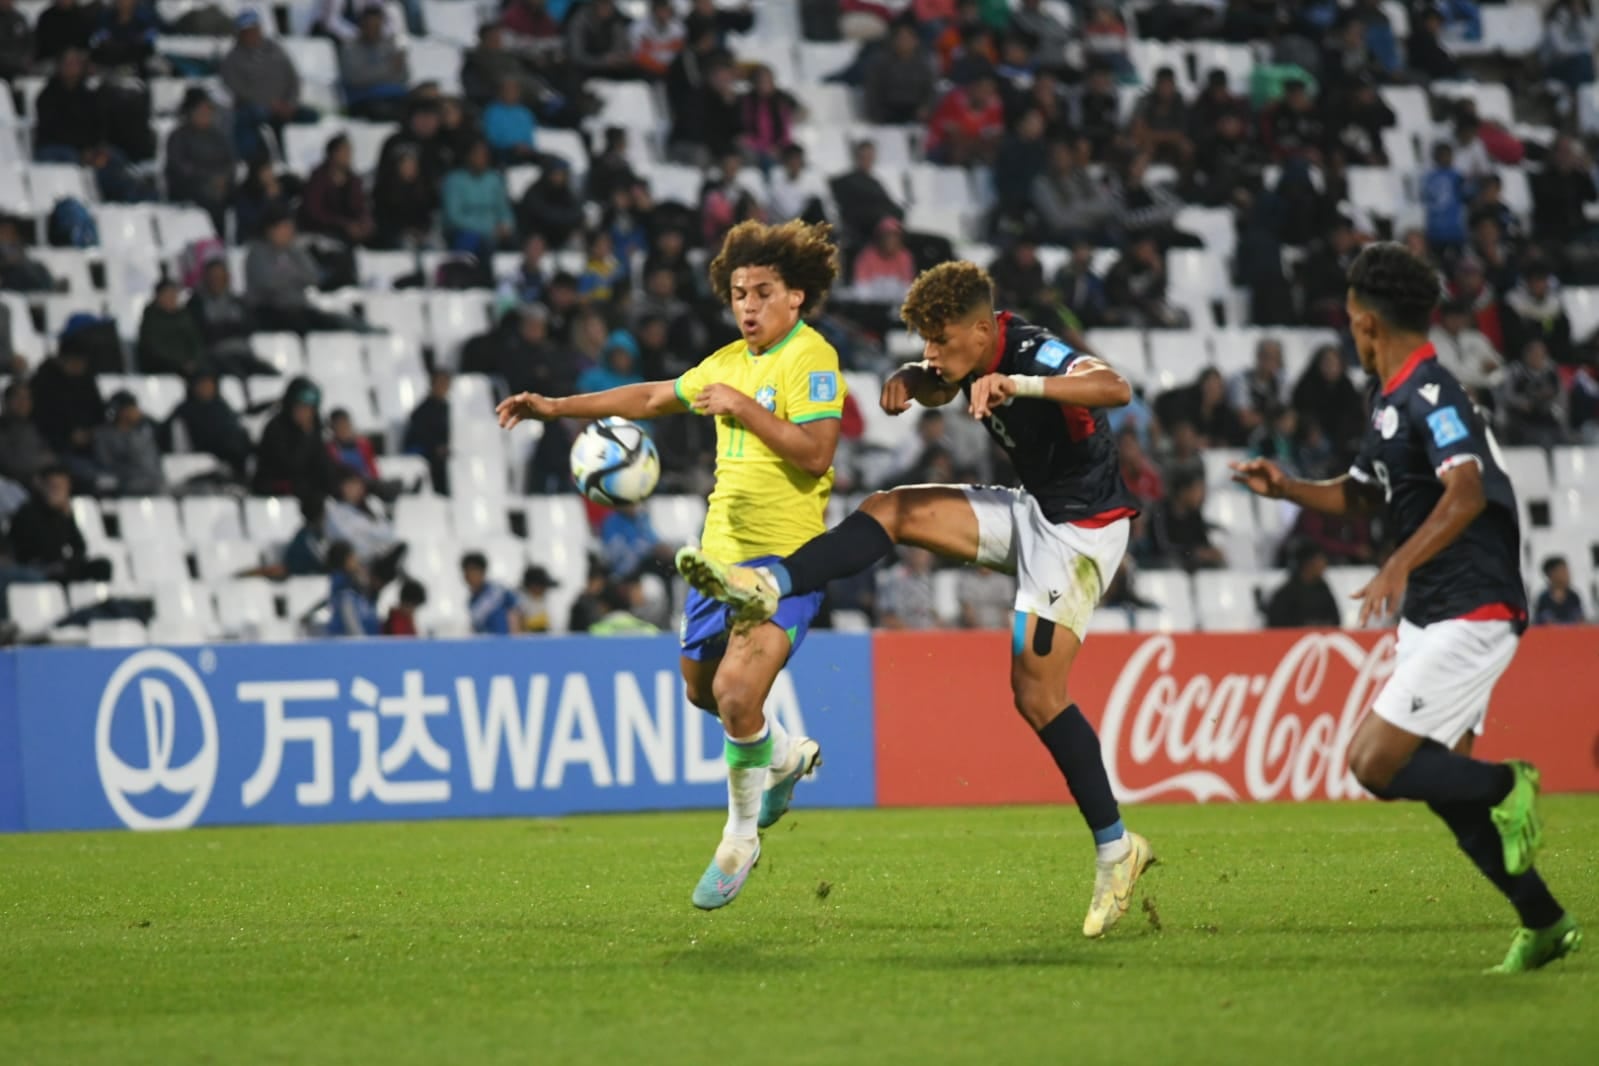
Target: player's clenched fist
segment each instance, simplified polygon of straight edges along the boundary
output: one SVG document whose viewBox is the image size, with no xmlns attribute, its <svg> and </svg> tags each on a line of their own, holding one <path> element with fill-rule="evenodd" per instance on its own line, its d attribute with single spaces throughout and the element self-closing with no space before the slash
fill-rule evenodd
<svg viewBox="0 0 1599 1066">
<path fill-rule="evenodd" d="M 912 377 L 914 371 L 903 369 L 890 375 L 885 381 L 880 394 L 880 408 L 889 415 L 900 415 L 911 407 L 913 400 Z"/>
<path fill-rule="evenodd" d="M 1285 495 L 1286 478 L 1280 468 L 1272 461 L 1258 458 L 1229 464 L 1233 474 L 1233 480 L 1246 486 L 1251 492 L 1264 497 L 1276 499 L 1281 498 Z"/>
<path fill-rule="evenodd" d="M 1016 394 L 1015 383 L 1009 375 L 1000 373 L 984 375 L 973 383 L 970 394 L 970 412 L 973 417 L 979 419 L 988 417 L 994 410 L 1008 403 Z"/>
<path fill-rule="evenodd" d="M 749 399 L 745 394 L 727 384 L 714 383 L 704 387 L 693 399 L 692 406 L 696 413 L 709 416 L 738 416 Z"/>
<path fill-rule="evenodd" d="M 535 393 L 519 393 L 504 400 L 495 408 L 501 428 L 509 429 L 526 420 L 548 421 L 557 418 L 555 400 Z"/>
</svg>

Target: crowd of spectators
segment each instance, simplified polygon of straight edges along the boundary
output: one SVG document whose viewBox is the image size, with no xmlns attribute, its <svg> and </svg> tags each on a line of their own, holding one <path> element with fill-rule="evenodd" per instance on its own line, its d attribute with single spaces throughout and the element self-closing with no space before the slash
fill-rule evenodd
<svg viewBox="0 0 1599 1066">
<path fill-rule="evenodd" d="M 0 508 L 34 507 L 65 479 L 76 492 L 133 496 L 184 490 L 163 477 L 163 451 L 209 452 L 242 490 L 292 496 L 335 529 L 311 556 L 336 579 L 339 624 L 362 632 L 388 625 L 350 597 L 404 571 L 373 538 L 393 492 L 345 414 L 324 411 L 316 371 L 290 382 L 260 433 L 223 398 L 218 380 L 273 372 L 250 348 L 253 333 L 369 332 L 361 314 L 330 311 L 313 293 L 353 285 L 362 250 L 426 249 L 455 253 L 426 285 L 496 290 L 496 323 L 460 351 L 458 371 L 490 375 L 502 389 L 562 394 L 675 375 L 734 333 L 703 280 L 703 255 L 740 219 L 829 218 L 844 240 L 847 284 L 815 320 L 851 369 L 883 371 L 893 309 L 917 271 L 953 253 L 953 235 L 917 231 L 870 135 L 857 137 L 845 171 L 819 172 L 798 132 L 809 119 L 804 94 L 738 53 L 756 14 L 707 0 L 654 0 L 633 20 L 611 0 L 507 0 L 462 56 L 458 95 L 412 76 L 406 40 L 427 33 L 421 4 L 318 4 L 311 31 L 334 42 L 344 112 L 396 124 L 369 174 L 359 171 L 349 137 L 332 136 L 315 168 L 295 174 L 279 162 L 288 127 L 318 118 L 272 12 L 198 7 L 168 27 L 147 2 L 58 0 L 31 25 L 11 0 L 0 0 L 0 67 L 8 78 L 46 76 L 31 135 L 33 159 L 90 167 L 102 200 L 192 202 L 247 254 L 234 278 L 221 240 L 198 242 L 188 269 L 155 286 L 130 351 L 103 365 L 89 325 L 28 375 L 18 360 L 0 421 Z M 1595 164 L 1575 125 L 1575 91 L 1592 82 L 1596 24 L 1586 0 L 1551 3 L 1525 109 L 1547 113 L 1553 140 L 1529 139 L 1459 103 L 1412 181 L 1423 209 L 1415 227 L 1396 231 L 1392 205 L 1350 202 L 1350 167 L 1397 166 L 1385 134 L 1397 121 L 1379 89 L 1466 75 L 1451 43 L 1481 32 L 1470 0 L 1413 6 L 1403 40 L 1377 1 L 1153 5 L 1136 15 L 1141 39 L 1252 42 L 1260 52 L 1246 89 L 1224 70 L 1159 68 L 1124 122 L 1123 89 L 1137 83 L 1127 8 L 1104 2 L 1074 4 L 1071 21 L 1038 0 L 844 0 L 800 5 L 808 33 L 861 41 L 856 56 L 827 79 L 853 87 L 869 122 L 908 128 L 928 162 L 970 169 L 993 202 L 976 224 L 999 251 L 991 267 L 1001 302 L 1091 348 L 1099 327 L 1184 328 L 1209 311 L 1173 297 L 1165 253 L 1202 244 L 1177 222 L 1185 204 L 1228 210 L 1237 236 L 1232 280 L 1250 295 L 1250 320 L 1262 326 L 1343 326 L 1344 267 L 1367 240 L 1399 238 L 1436 264 L 1445 295 L 1432 341 L 1513 445 L 1599 440 L 1599 353 L 1593 336 L 1575 336 L 1560 299 L 1562 284 L 1598 282 Z M 1311 477 L 1342 471 L 1365 418 L 1350 351 L 1328 346 L 1295 381 L 1269 334 L 1246 371 L 1228 378 L 1196 357 L 1192 379 L 1149 391 L 1113 418 L 1127 479 L 1147 505 L 1133 536 L 1137 566 L 1199 569 L 1229 562 L 1213 531 L 1201 452 L 1243 448 Z M 965 418 L 929 412 L 900 453 L 873 454 L 854 395 L 839 456 L 839 491 L 856 493 L 906 478 L 1006 480 L 1005 460 Z M 659 197 L 628 127 L 607 125 L 592 79 L 641 81 L 666 102 L 665 157 L 705 173 L 693 203 Z M 649 616 L 660 603 L 648 580 L 663 556 L 640 529 L 599 528 L 598 585 L 579 600 L 583 621 Z M 1383 531 L 1301 516 L 1276 561 L 1312 585 L 1318 560 L 1369 564 L 1384 550 Z M 427 460 L 433 489 L 449 493 L 451 374 L 437 352 L 427 394 L 403 431 L 403 449 Z M 714 446 L 706 421 L 682 417 L 654 426 L 666 491 L 705 492 Z M 883 626 L 926 624 L 930 561 L 910 552 L 878 585 L 850 593 Z M 470 557 L 463 564 L 475 628 L 537 629 L 539 574 L 514 595 Z M 129 392 L 102 395 L 96 375 L 124 366 L 184 376 L 188 394 L 170 418 L 156 425 Z M 51 293 L 58 283 L 28 249 L 32 219 L 0 217 L 0 286 Z M 228 100 L 191 85 L 164 145 L 158 145 L 145 78 L 171 72 L 218 76 Z M 528 492 L 570 491 L 565 454 L 575 426 L 550 425 L 524 476 Z M 162 33 L 231 36 L 214 70 L 161 53 Z M 976 576 L 960 598 L 965 621 L 986 624 L 1003 598 Z M 1498 168 L 1533 163 L 1530 212 L 1509 206 Z M 584 159 L 549 151 L 545 129 L 582 130 Z M 504 169 L 525 164 L 539 175 L 513 197 Z M 1063 267 L 1046 274 L 1040 243 L 1070 249 Z M 515 269 L 494 271 L 494 252 L 516 252 Z M 557 269 L 558 254 L 576 251 L 582 268 Z M 425 592 L 410 583 L 401 602 L 410 611 Z"/>
</svg>

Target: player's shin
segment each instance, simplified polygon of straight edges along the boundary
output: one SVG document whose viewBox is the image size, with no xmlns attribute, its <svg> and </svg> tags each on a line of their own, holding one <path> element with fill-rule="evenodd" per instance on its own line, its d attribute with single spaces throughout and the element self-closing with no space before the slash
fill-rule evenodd
<svg viewBox="0 0 1599 1066">
<path fill-rule="evenodd" d="M 758 733 L 747 737 L 725 736 L 724 755 L 728 765 L 729 797 L 729 816 L 724 832 L 724 840 L 752 841 L 756 839 L 761 796 L 766 784 L 768 769 L 771 765 L 774 745 L 769 724 L 763 724 Z"/>
<path fill-rule="evenodd" d="M 803 595 L 823 589 L 830 581 L 859 573 L 887 556 L 894 548 L 893 538 L 876 518 L 863 511 L 856 511 L 831 530 L 813 538 L 781 562 L 766 566 L 782 596 Z"/>
<path fill-rule="evenodd" d="M 775 715 L 766 715 L 766 722 L 771 741 L 770 768 L 774 770 L 786 769 L 792 754 L 791 738 Z"/>
<path fill-rule="evenodd" d="M 1483 874 L 1513 905 L 1524 928 L 1535 930 L 1545 929 L 1557 923 L 1565 912 L 1534 869 L 1515 877 L 1506 871 L 1500 834 L 1493 824 L 1488 809 L 1477 804 L 1451 804 L 1429 803 L 1429 807 L 1453 832 L 1459 846 Z"/>
<path fill-rule="evenodd" d="M 1059 768 L 1095 841 L 1097 856 L 1100 861 L 1115 862 L 1124 857 L 1130 845 L 1102 758 L 1099 740 L 1093 728 L 1076 705 L 1072 703 L 1037 731 L 1037 735 Z"/>
<path fill-rule="evenodd" d="M 1487 762 L 1454 752 L 1433 740 L 1424 740 L 1416 749 L 1407 762 L 1384 784 L 1362 780 L 1369 790 L 1380 798 L 1417 800 L 1431 803 L 1479 805 L 1486 809 L 1500 802 L 1510 791 L 1515 780 L 1509 765 Z M 1357 766 L 1356 777 L 1364 777 Z"/>
</svg>

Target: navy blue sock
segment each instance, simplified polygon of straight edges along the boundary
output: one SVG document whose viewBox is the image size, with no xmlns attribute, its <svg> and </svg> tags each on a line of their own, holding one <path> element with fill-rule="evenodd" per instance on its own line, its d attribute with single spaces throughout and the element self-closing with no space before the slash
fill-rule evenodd
<svg viewBox="0 0 1599 1066">
<path fill-rule="evenodd" d="M 857 574 L 887 556 L 894 549 L 894 542 L 882 525 L 868 513 L 856 510 L 834 528 L 813 538 L 779 563 L 767 566 L 783 596 L 808 594 L 822 589 L 832 580 Z"/>
<path fill-rule="evenodd" d="M 1535 869 L 1514 877 L 1505 871 L 1501 839 L 1491 820 L 1488 807 L 1479 805 L 1430 803 L 1429 808 L 1447 824 L 1456 837 L 1459 846 L 1485 876 L 1513 905 L 1523 926 L 1533 929 L 1544 929 L 1560 920 L 1564 912 Z"/>
<path fill-rule="evenodd" d="M 1513 772 L 1505 764 L 1488 762 L 1457 754 L 1433 740 L 1425 740 L 1385 788 L 1372 791 L 1381 798 L 1418 800 L 1430 803 L 1475 805 L 1487 808 L 1499 803 L 1509 792 L 1514 782 Z"/>
<path fill-rule="evenodd" d="M 1093 728 L 1076 705 L 1072 703 L 1036 734 L 1060 769 L 1086 823 L 1095 836 L 1095 844 L 1108 843 L 1120 838 L 1122 831 L 1118 805 L 1111 788 L 1101 754 L 1099 739 Z"/>
</svg>

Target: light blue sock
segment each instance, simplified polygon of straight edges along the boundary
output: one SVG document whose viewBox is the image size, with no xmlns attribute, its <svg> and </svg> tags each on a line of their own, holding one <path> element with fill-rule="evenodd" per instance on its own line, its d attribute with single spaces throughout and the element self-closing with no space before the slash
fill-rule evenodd
<svg viewBox="0 0 1599 1066">
<path fill-rule="evenodd" d="M 780 562 L 765 564 L 765 568 L 771 576 L 776 584 L 781 597 L 788 597 L 792 591 L 792 579 L 786 567 Z"/>
</svg>

